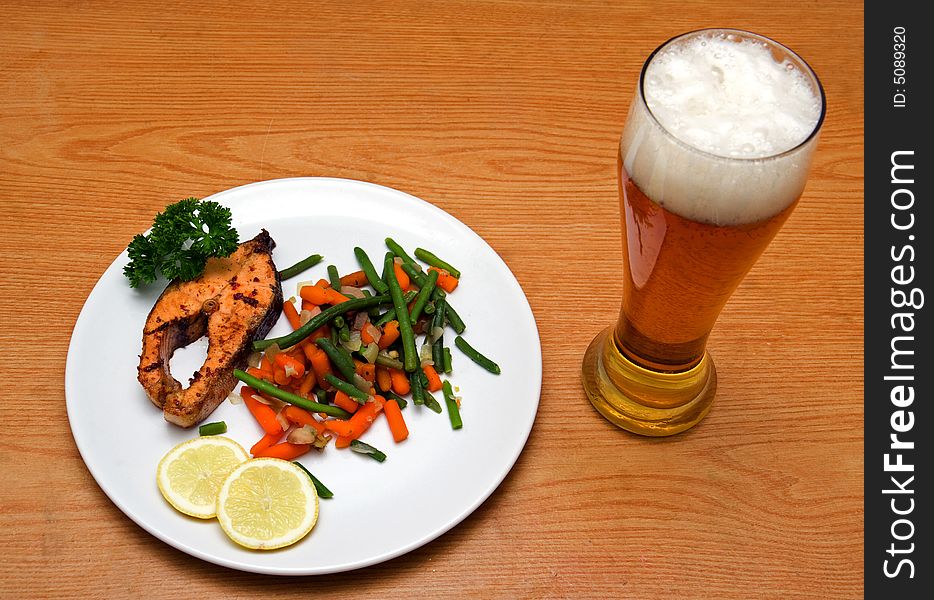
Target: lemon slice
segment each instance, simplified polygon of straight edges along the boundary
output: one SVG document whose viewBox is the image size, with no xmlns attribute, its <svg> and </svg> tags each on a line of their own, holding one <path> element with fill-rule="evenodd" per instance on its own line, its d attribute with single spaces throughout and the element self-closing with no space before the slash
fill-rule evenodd
<svg viewBox="0 0 934 600">
<path fill-rule="evenodd" d="M 225 479 L 235 467 L 249 459 L 247 452 L 237 443 L 229 438 L 218 436 L 207 436 L 197 438 L 181 443 L 169 451 L 162 459 L 157 468 L 157 482 L 160 492 L 173 507 L 183 513 L 197 518 L 208 519 L 216 516 L 216 501 L 218 492 Z"/>
<path fill-rule="evenodd" d="M 257 458 L 237 466 L 224 481 L 217 498 L 217 516 L 222 529 L 235 542 L 250 549 L 273 549 L 291 545 L 306 536 L 315 525 L 318 515 L 318 497 L 311 479 L 300 467 L 288 461 L 274 458 Z"/>
</svg>

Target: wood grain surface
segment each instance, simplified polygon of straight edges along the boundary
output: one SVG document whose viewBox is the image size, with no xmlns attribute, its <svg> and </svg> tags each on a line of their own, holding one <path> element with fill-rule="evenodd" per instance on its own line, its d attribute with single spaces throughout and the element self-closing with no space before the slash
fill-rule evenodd
<svg viewBox="0 0 934 600">
<path fill-rule="evenodd" d="M 862 362 L 863 16 L 860 2 L 656 1 L 648 2 L 485 0 L 286 3 L 251 2 L 32 2 L 0 2 L 0 422 L 1 597 L 278 597 L 326 594 L 333 598 L 849 598 L 862 596 L 863 436 Z M 539 414 L 525 450 L 499 490 L 462 524 L 419 550 L 380 565 L 340 575 L 295 579 L 251 575 L 204 563 L 157 540 L 124 516 L 96 485 L 78 454 L 66 419 L 63 374 L 71 331 L 85 298 L 106 267 L 167 203 L 259 180 L 299 175 L 359 178 L 410 192 L 453 214 L 486 239 L 515 272 L 535 312 L 543 348 L 544 381 Z M 800 206 L 724 310 L 709 344 L 721 376 L 718 399 L 709 417 L 696 429 L 669 439 L 646 439 L 617 430 L 589 407 L 579 383 L 579 362 L 592 336 L 617 319 L 621 254 L 615 165 L 617 141 L 643 60 L 659 43 L 678 33 L 707 26 L 745 27 L 782 41 L 808 59 L 827 89 L 828 113 L 813 171 Z"/>
</svg>

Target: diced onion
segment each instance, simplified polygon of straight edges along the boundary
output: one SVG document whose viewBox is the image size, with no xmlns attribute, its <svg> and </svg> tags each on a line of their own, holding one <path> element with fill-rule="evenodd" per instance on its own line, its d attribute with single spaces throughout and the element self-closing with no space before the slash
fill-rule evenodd
<svg viewBox="0 0 934 600">
<path fill-rule="evenodd" d="M 356 298 L 362 298 L 366 296 L 361 289 L 356 287 L 351 286 L 341 285 L 340 293 L 346 296 Z"/>
<path fill-rule="evenodd" d="M 379 353 L 379 347 L 377 343 L 372 343 L 362 348 L 360 352 L 367 362 L 371 364 L 375 362 L 377 357 Z"/>
<path fill-rule="evenodd" d="M 275 358 L 281 351 L 281 350 L 277 343 L 272 343 L 265 351 L 265 356 L 270 363 L 270 364 L 274 363 Z"/>
<path fill-rule="evenodd" d="M 365 325 L 368 321 L 368 314 L 364 311 L 360 311 L 355 317 L 353 325 L 353 329 L 358 331 L 362 330 Z"/>
<path fill-rule="evenodd" d="M 350 331 L 350 339 L 347 341 L 342 341 L 341 344 L 343 347 L 352 352 L 359 350 L 362 344 L 360 335 L 359 331 Z"/>
<path fill-rule="evenodd" d="M 432 348 L 430 344 L 424 344 L 421 349 L 419 357 L 421 366 L 430 365 L 434 365 L 432 358 Z"/>
<path fill-rule="evenodd" d="M 427 341 L 429 345 L 433 344 L 439 339 L 443 336 L 444 330 L 441 326 L 432 328 L 427 337 Z"/>
<path fill-rule="evenodd" d="M 367 331 L 369 335 L 373 338 L 375 342 L 379 342 L 382 336 L 382 333 L 380 329 L 369 322 L 364 325 L 363 330 Z"/>
<path fill-rule="evenodd" d="M 282 410 L 279 410 L 276 415 L 276 419 L 283 430 L 283 431 L 287 431 L 291 426 L 290 422 L 285 417 Z"/>
<path fill-rule="evenodd" d="M 316 440 L 317 432 L 311 425 L 304 425 L 303 427 L 297 428 L 290 432 L 287 437 L 287 441 L 294 444 L 313 444 Z"/>
<path fill-rule="evenodd" d="M 258 401 L 271 407 L 278 411 L 282 409 L 286 404 L 286 403 L 281 400 L 274 398 L 268 397 L 261 394 L 255 394 L 253 397 Z"/>
<path fill-rule="evenodd" d="M 262 357 L 262 353 L 258 352 L 253 352 L 247 357 L 247 362 L 248 366 L 255 368 L 259 366 Z"/>
<path fill-rule="evenodd" d="M 229 394 L 227 398 L 229 402 L 233 405 L 238 405 L 243 404 L 243 399 L 239 392 L 234 391 Z"/>
</svg>

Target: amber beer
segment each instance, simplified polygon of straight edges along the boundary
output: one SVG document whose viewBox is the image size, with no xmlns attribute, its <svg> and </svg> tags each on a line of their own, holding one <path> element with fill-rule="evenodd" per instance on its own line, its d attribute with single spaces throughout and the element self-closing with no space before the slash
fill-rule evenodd
<svg viewBox="0 0 934 600">
<path fill-rule="evenodd" d="M 707 338 L 721 310 L 735 289 L 791 213 L 796 202 L 770 217 L 760 221 L 730 225 L 719 225 L 691 220 L 667 210 L 647 197 L 629 177 L 620 161 L 620 201 L 623 218 L 624 288 L 621 310 L 616 332 L 619 348 L 633 362 L 658 371 L 683 371 L 696 366 L 704 355 Z"/>
<path fill-rule="evenodd" d="M 706 348 L 707 339 L 724 305 L 792 212 L 804 187 L 824 110 L 824 96 L 816 76 L 799 56 L 772 40 L 748 32 L 718 29 L 693 32 L 666 42 L 648 58 L 621 138 L 618 159 L 623 248 L 623 296 L 618 324 L 595 338 L 584 360 L 582 375 L 588 398 L 603 415 L 621 427 L 648 435 L 670 435 L 693 426 L 706 415 L 716 391 L 716 372 Z"/>
</svg>

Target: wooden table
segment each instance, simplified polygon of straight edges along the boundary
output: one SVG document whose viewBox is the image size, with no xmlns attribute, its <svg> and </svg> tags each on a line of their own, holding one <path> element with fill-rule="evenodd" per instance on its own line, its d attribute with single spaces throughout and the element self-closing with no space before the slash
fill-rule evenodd
<svg viewBox="0 0 934 600">
<path fill-rule="evenodd" d="M 720 0 L 691 2 L 499 1 L 256 3 L 228 2 L 4 2 L 0 8 L 0 341 L 2 345 L 0 487 L 0 597 L 273 597 L 325 593 L 330 597 L 625 598 L 845 598 L 862 594 L 863 405 L 862 400 L 862 7 L 844 0 L 807 4 Z M 191 195 L 202 196 L 252 181 L 300 175 L 346 177 L 389 185 L 430 201 L 468 224 L 495 248 L 518 276 L 535 313 L 543 344 L 544 382 L 538 416 L 524 452 L 500 488 L 471 517 L 436 541 L 388 563 L 344 574 L 299 580 L 251 575 L 204 563 L 153 538 L 110 503 L 89 474 L 74 445 L 64 410 L 63 372 L 71 331 L 83 302 L 105 268 L 166 203 Z M 822 78 L 830 106 L 816 161 L 802 204 L 725 309 L 709 344 L 720 368 L 720 391 L 713 411 L 699 427 L 674 439 L 646 439 L 617 430 L 590 408 L 579 383 L 579 361 L 593 334 L 617 319 L 621 254 L 615 165 L 617 142 L 643 59 L 655 46 L 676 33 L 715 24 L 756 30 L 784 42 L 805 56 Z"/>
</svg>

